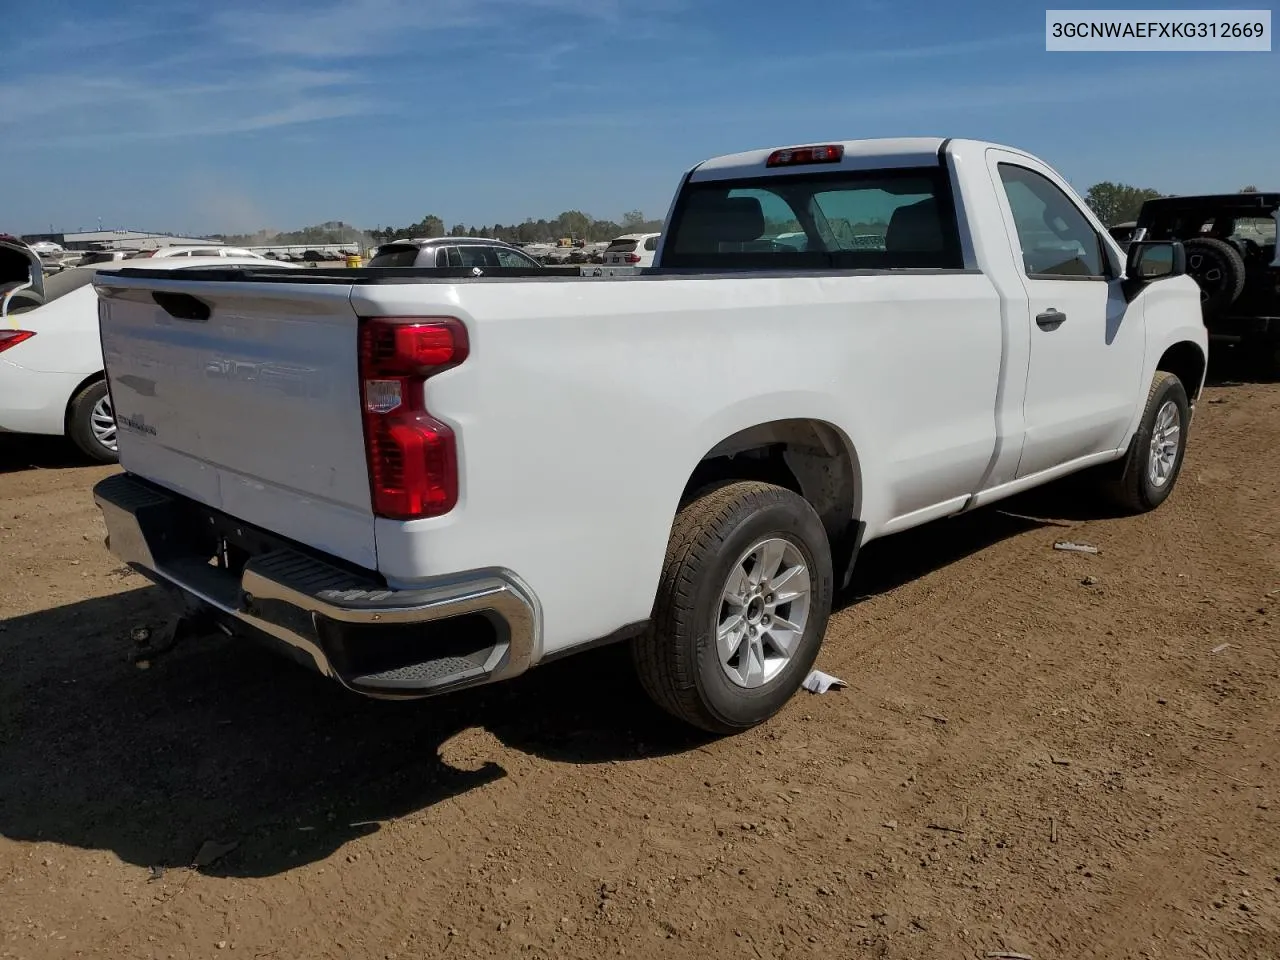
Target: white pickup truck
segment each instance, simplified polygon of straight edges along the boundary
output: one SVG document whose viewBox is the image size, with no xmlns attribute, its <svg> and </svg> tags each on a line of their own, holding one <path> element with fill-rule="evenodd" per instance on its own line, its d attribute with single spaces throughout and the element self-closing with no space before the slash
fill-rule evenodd
<svg viewBox="0 0 1280 960">
<path fill-rule="evenodd" d="M 1133 512 L 1156 508 L 1176 484 L 1208 351 L 1197 291 L 1178 243 L 1134 243 L 1126 257 L 1065 181 L 1039 159 L 1005 146 L 959 140 L 897 138 L 753 151 L 706 161 L 686 173 L 669 213 L 653 270 L 600 279 L 516 270 L 205 271 L 202 276 L 126 271 L 98 277 L 102 338 L 124 470 L 95 487 L 113 551 L 225 630 L 270 638 L 352 690 L 378 697 L 418 697 L 513 677 L 540 663 L 610 640 L 628 640 L 642 684 L 662 708 L 698 727 L 727 734 L 760 723 L 781 708 L 812 668 L 837 592 L 864 542 L 972 509 L 1087 467 Z"/>
</svg>

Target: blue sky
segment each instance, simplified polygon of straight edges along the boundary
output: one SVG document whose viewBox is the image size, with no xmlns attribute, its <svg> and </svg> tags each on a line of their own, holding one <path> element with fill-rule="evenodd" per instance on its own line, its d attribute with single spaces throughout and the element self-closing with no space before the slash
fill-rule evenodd
<svg viewBox="0 0 1280 960">
<path fill-rule="evenodd" d="M 965 136 L 1003 141 L 1039 153 L 1081 189 L 1105 178 L 1176 192 L 1234 190 L 1247 183 L 1280 190 L 1280 54 L 1049 54 L 1044 51 L 1044 5 L 1010 1 L 974 3 L 934 0 L 289 0 L 166 0 L 160 3 L 81 0 L 9 0 L 5 5 L 6 52 L 0 63 L 0 169 L 5 175 L 0 231 L 125 227 L 193 232 L 286 229 L 338 218 L 364 226 L 407 223 L 433 212 L 449 223 L 508 223 L 576 208 L 610 219 L 633 207 L 661 217 L 683 170 L 705 157 L 757 147 L 841 138 L 911 135 Z"/>
</svg>

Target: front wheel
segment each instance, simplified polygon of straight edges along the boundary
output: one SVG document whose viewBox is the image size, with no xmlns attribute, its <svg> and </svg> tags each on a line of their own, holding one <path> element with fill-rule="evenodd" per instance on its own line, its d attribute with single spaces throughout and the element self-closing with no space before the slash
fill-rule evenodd
<svg viewBox="0 0 1280 960">
<path fill-rule="evenodd" d="M 110 398 L 105 381 L 100 380 L 89 384 L 70 402 L 68 422 L 68 435 L 75 445 L 90 458 L 101 463 L 113 463 L 117 461 L 117 428 Z"/>
<path fill-rule="evenodd" d="M 762 482 L 732 482 L 704 493 L 682 508 L 675 518 L 650 628 L 632 644 L 633 661 L 644 689 L 659 706 L 682 721 L 709 732 L 724 734 L 745 730 L 775 715 L 798 689 L 816 658 L 830 614 L 832 594 L 832 561 L 827 535 L 816 512 L 803 498 L 789 490 Z"/>
<path fill-rule="evenodd" d="M 1151 386 L 1141 422 L 1124 460 L 1121 475 L 1110 484 L 1112 498 L 1129 513 L 1141 513 L 1155 509 L 1168 498 L 1179 476 L 1185 453 L 1190 421 L 1190 407 L 1184 385 L 1175 374 L 1158 370 Z"/>
</svg>

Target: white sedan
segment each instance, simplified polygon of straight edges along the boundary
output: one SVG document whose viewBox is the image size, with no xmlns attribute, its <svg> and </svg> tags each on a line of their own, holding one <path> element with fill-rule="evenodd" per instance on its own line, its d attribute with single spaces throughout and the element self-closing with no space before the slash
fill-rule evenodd
<svg viewBox="0 0 1280 960">
<path fill-rule="evenodd" d="M 18 244 L 0 239 L 0 432 L 67 436 L 89 457 L 100 462 L 116 461 L 116 426 L 105 379 L 98 324 L 98 300 L 91 282 L 96 272 L 131 268 L 158 269 L 223 268 L 242 265 L 262 269 L 304 269 L 298 265 L 272 262 L 257 258 L 204 257 L 111 262 L 74 268 L 31 282 L 22 281 Z"/>
</svg>

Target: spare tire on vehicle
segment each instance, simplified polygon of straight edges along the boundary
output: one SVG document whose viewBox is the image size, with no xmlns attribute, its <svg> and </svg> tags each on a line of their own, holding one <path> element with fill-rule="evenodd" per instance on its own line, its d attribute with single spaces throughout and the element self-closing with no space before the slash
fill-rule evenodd
<svg viewBox="0 0 1280 960">
<path fill-rule="evenodd" d="M 1215 238 L 1194 238 L 1184 242 L 1188 272 L 1201 288 L 1201 300 L 1205 319 L 1222 316 L 1242 293 L 1246 282 L 1246 271 L 1244 261 L 1238 250 L 1228 243 Z"/>
</svg>

